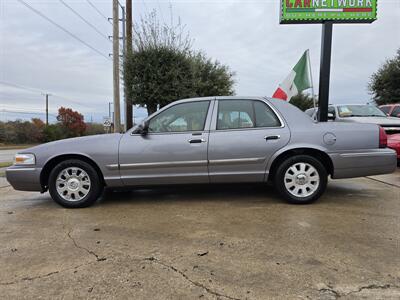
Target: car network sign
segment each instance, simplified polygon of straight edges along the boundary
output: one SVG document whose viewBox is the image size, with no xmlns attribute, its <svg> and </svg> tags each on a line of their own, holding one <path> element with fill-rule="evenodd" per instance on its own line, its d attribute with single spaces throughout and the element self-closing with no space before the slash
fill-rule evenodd
<svg viewBox="0 0 400 300">
<path fill-rule="evenodd" d="M 325 21 L 331 21 L 341 23 L 370 23 L 376 20 L 377 16 L 377 0 L 281 0 L 281 11 L 280 22 L 281 24 L 302 23 L 321 23 Z"/>
</svg>

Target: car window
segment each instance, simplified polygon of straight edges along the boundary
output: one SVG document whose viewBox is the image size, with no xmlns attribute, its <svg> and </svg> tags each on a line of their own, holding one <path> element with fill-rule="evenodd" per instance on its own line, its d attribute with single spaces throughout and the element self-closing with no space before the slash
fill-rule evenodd
<svg viewBox="0 0 400 300">
<path fill-rule="evenodd" d="M 400 114 L 400 106 L 396 106 L 393 110 L 391 114 L 391 116 L 396 117 Z"/>
<path fill-rule="evenodd" d="M 205 123 L 209 105 L 209 101 L 199 101 L 197 102 L 191 102 L 178 104 L 171 107 L 162 112 L 151 119 L 149 123 L 149 132 L 157 133 L 166 132 L 176 132 L 195 131 L 199 131 L 204 130 Z"/>
<path fill-rule="evenodd" d="M 386 117 L 385 113 L 378 108 L 374 106 L 370 105 L 341 105 L 343 106 L 338 106 L 338 108 L 339 116 L 343 118 L 348 117 Z"/>
<path fill-rule="evenodd" d="M 250 128 L 255 127 L 253 104 L 252 106 L 252 101 L 246 100 L 219 100 L 218 107 L 218 111 L 217 130 L 229 129 Z"/>
<path fill-rule="evenodd" d="M 259 101 L 253 101 L 254 108 L 255 112 L 255 115 L 256 127 L 279 127 L 281 124 L 277 116 L 276 115 L 268 105 L 263 102 Z"/>
<path fill-rule="evenodd" d="M 379 107 L 384 113 L 388 114 L 390 110 L 390 107 L 388 106 L 382 106 L 384 107 Z"/>
</svg>

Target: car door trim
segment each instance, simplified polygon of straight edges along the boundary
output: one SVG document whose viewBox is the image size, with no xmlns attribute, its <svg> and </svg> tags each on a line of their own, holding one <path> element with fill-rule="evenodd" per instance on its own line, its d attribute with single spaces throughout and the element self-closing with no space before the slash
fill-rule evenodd
<svg viewBox="0 0 400 300">
<path fill-rule="evenodd" d="M 200 160 L 198 161 L 180 161 L 162 162 L 142 163 L 124 164 L 120 164 L 119 167 L 121 170 L 134 169 L 142 169 L 161 168 L 182 167 L 204 166 L 207 166 L 207 160 Z M 115 168 L 116 165 L 108 165 L 107 168 Z"/>
<path fill-rule="evenodd" d="M 265 158 L 263 157 L 259 157 L 261 158 L 249 158 L 231 159 L 225 159 L 209 160 L 209 164 L 212 165 L 221 165 L 240 164 L 254 164 L 259 163 L 265 161 Z"/>
<path fill-rule="evenodd" d="M 132 169 L 138 169 L 159 168 L 182 167 L 202 166 L 213 165 L 240 164 L 251 164 L 260 163 L 266 160 L 263 156 L 259 158 L 252 158 L 230 159 L 207 160 L 191 161 L 185 161 L 159 162 L 145 163 L 123 164 L 119 164 L 121 165 L 116 164 L 106 165 L 107 169 L 111 170 L 115 170 L 119 169 L 123 170 Z"/>
</svg>

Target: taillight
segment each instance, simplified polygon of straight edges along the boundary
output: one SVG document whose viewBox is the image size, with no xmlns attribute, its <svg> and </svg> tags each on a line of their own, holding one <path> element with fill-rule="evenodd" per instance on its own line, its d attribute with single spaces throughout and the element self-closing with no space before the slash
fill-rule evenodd
<svg viewBox="0 0 400 300">
<path fill-rule="evenodd" d="M 383 127 L 379 126 L 379 148 L 386 148 L 387 146 L 387 135 Z"/>
</svg>

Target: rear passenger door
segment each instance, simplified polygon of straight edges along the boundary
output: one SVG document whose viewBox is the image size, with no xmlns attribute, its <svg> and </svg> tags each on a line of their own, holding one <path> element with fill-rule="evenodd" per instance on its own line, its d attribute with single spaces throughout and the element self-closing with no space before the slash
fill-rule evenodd
<svg viewBox="0 0 400 300">
<path fill-rule="evenodd" d="M 210 182 L 262 182 L 264 178 L 267 163 L 271 156 L 279 149 L 288 143 L 290 136 L 289 130 L 284 124 L 282 120 L 271 106 L 262 100 L 242 99 L 217 100 L 215 105 L 210 129 L 208 154 Z"/>
</svg>

